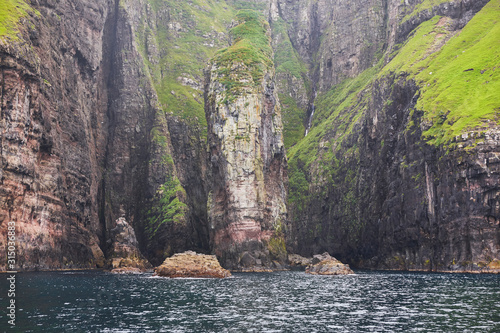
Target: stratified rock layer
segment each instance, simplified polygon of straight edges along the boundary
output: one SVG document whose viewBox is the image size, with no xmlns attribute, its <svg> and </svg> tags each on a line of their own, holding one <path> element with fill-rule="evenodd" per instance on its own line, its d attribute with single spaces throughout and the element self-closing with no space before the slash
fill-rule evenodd
<svg viewBox="0 0 500 333">
<path fill-rule="evenodd" d="M 257 51 L 269 58 L 260 60 L 258 64 L 244 59 L 251 56 L 244 43 L 252 45 L 253 41 L 237 36 L 233 49 L 228 49 L 213 61 L 208 70 L 205 90 L 206 112 L 208 127 L 209 154 L 212 176 L 208 206 L 209 227 L 211 231 L 211 240 L 213 249 L 226 269 L 261 270 L 266 267 L 272 267 L 272 260 L 285 261 L 286 255 L 283 238 L 280 234 L 286 218 L 286 162 L 282 136 L 281 115 L 274 80 L 274 69 L 272 65 L 269 36 L 269 27 L 267 23 L 250 12 L 244 12 L 233 29 L 246 29 L 245 25 L 252 24 L 267 42 L 261 47 L 269 49 L 268 54 Z M 233 55 L 229 52 L 236 52 L 236 58 L 227 60 Z"/>
<path fill-rule="evenodd" d="M 206 255 L 200 254 L 190 251 L 186 251 L 186 252 L 178 254 L 166 259 L 159 267 L 155 268 L 155 274 L 162 277 L 179 278 L 226 278 L 231 276 L 231 273 L 227 270 L 221 267 L 215 255 Z"/>
<path fill-rule="evenodd" d="M 1 69 L 0 166 L 0 247 L 4 248 L 7 231 L 7 221 L 14 221 L 16 225 L 18 270 L 103 267 L 105 261 L 101 240 L 105 230 L 99 219 L 98 188 L 101 177 L 108 122 L 106 115 L 107 92 L 103 83 L 103 41 L 109 30 L 105 28 L 107 20 L 110 16 L 110 8 L 106 2 L 78 1 L 74 4 L 64 1 L 55 6 L 44 1 L 33 10 L 28 10 L 16 36 L 1 36 L 0 41 Z M 5 268 L 5 256 L 0 256 L 0 270 Z M 86 7 L 85 11 L 75 11 L 74 5 Z"/>
<path fill-rule="evenodd" d="M 170 161 L 170 139 L 165 114 L 159 110 L 157 97 L 144 67 L 144 61 L 134 39 L 138 16 L 144 16 L 143 7 L 137 2 L 126 8 L 125 2 L 76 0 L 56 2 L 38 1 L 23 5 L 27 12 L 22 15 L 17 35 L 0 36 L 1 73 L 0 202 L 0 234 L 7 235 L 7 220 L 16 222 L 18 270 L 31 270 L 104 267 L 114 221 L 123 215 L 138 231 L 137 237 L 143 244 L 148 240 L 154 250 L 160 247 L 158 256 L 163 260 L 163 247 L 182 248 L 190 239 L 186 224 L 177 223 L 174 228 L 183 236 L 173 235 L 172 218 L 160 215 L 163 207 L 152 209 L 169 199 L 179 202 L 187 201 L 180 191 L 173 191 L 168 199 L 161 198 L 162 188 L 176 180 L 175 166 Z M 181 222 L 188 209 L 173 211 Z M 5 269 L 5 255 L 0 260 L 0 270 Z M 0 247 L 5 245 L 5 237 L 0 237 Z M 145 235 L 147 230 L 156 231 L 154 235 Z M 163 225 L 154 225 L 159 220 Z"/>
</svg>

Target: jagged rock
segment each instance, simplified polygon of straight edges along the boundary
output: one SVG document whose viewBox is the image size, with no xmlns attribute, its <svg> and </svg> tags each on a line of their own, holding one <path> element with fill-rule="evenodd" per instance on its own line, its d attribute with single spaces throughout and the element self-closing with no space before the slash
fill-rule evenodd
<svg viewBox="0 0 500 333">
<path fill-rule="evenodd" d="M 306 273 L 316 275 L 345 275 L 354 274 L 354 273 L 347 264 L 344 264 L 335 258 L 330 256 L 327 252 L 320 255 L 314 255 L 312 261 L 311 265 L 306 268 Z"/>
<path fill-rule="evenodd" d="M 142 254 L 139 249 L 139 245 L 133 228 L 126 220 L 125 218 L 121 217 L 116 222 L 116 226 L 111 231 L 111 238 L 112 242 L 111 253 L 111 262 L 112 272 L 130 272 L 143 271 L 153 268 L 147 260 Z"/>
<path fill-rule="evenodd" d="M 231 273 L 227 270 L 221 267 L 215 255 L 210 255 L 198 254 L 192 251 L 186 251 L 186 252 L 173 255 L 172 257 L 166 259 L 161 266 L 155 268 L 155 275 L 173 278 L 226 278 L 231 276 Z"/>
</svg>

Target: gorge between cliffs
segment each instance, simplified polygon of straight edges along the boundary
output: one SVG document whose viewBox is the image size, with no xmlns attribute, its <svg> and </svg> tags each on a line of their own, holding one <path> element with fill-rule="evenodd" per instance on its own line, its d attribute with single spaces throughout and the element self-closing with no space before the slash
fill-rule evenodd
<svg viewBox="0 0 500 333">
<path fill-rule="evenodd" d="M 308 258 L 325 252 L 356 269 L 450 272 L 500 273 L 500 0 L 185 0 L 7 0 L 0 11 L 0 124 L 0 249 L 8 248 L 9 222 L 15 223 L 17 269 L 21 271 L 134 268 L 147 271 L 175 254 L 187 251 L 216 255 L 223 268 L 237 272 L 285 270 L 293 253 Z M 8 256 L 0 255 L 0 271 L 8 271 Z"/>
</svg>

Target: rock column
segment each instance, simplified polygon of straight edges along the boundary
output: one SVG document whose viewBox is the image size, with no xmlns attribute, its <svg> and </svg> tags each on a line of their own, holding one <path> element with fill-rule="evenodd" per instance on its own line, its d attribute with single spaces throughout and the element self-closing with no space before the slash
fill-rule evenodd
<svg viewBox="0 0 500 333">
<path fill-rule="evenodd" d="M 215 253 L 221 260 L 223 266 L 230 269 L 250 271 L 280 268 L 286 257 L 283 234 L 286 217 L 286 158 L 283 144 L 281 116 L 275 85 L 275 72 L 271 61 L 272 53 L 269 43 L 270 32 L 267 22 L 261 19 L 258 14 L 250 11 L 239 12 L 235 25 L 231 31 L 234 42 L 230 48 L 220 51 L 215 57 L 206 73 L 205 103 L 208 126 L 209 162 L 212 173 L 208 207 L 209 227 L 211 231 L 211 244 Z M 240 31 L 252 31 L 248 35 Z M 265 44 L 258 44 L 263 40 L 267 40 Z M 256 38 L 258 31 L 262 34 Z"/>
</svg>

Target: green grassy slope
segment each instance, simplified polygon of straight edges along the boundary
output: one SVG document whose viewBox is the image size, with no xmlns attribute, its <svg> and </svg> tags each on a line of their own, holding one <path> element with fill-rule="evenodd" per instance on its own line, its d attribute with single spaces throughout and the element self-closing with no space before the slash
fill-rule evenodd
<svg viewBox="0 0 500 333">
<path fill-rule="evenodd" d="M 267 33 L 269 24 L 264 19 L 261 14 L 253 10 L 245 9 L 238 12 L 236 16 L 236 26 L 231 29 L 230 33 L 233 40 L 233 45 L 218 51 L 212 60 L 217 67 L 221 82 L 226 88 L 227 101 L 229 102 L 243 92 L 248 83 L 252 86 L 257 86 L 261 84 L 263 76 L 266 70 L 273 66 L 272 57 L 272 50 L 270 44 L 270 37 Z M 242 64 L 245 66 L 238 66 Z"/>
<path fill-rule="evenodd" d="M 419 26 L 412 37 L 403 47 L 398 54 L 386 67 L 382 73 L 389 71 L 402 71 L 410 73 L 422 88 L 422 93 L 417 105 L 418 109 L 425 111 L 425 117 L 432 125 L 424 134 L 432 145 L 448 145 L 457 136 L 465 131 L 480 130 L 489 126 L 488 122 L 493 121 L 498 124 L 500 120 L 500 1 L 492 0 L 467 24 L 462 31 L 452 36 L 441 48 L 437 47 L 450 36 L 445 18 L 435 17 Z"/>
<path fill-rule="evenodd" d="M 19 22 L 21 18 L 27 16 L 29 12 L 33 12 L 33 9 L 23 0 L 2 0 L 0 7 L 0 39 L 5 39 L 6 37 L 10 39 L 18 39 L 17 34 L 20 32 L 19 27 Z M 36 11 L 35 13 L 39 15 Z"/>
<path fill-rule="evenodd" d="M 382 81 L 386 76 L 401 73 L 407 73 L 407 80 L 415 80 L 421 92 L 416 108 L 424 112 L 423 123 L 427 126 L 422 139 L 429 144 L 449 148 L 454 146 L 454 138 L 464 132 L 471 131 L 480 132 L 489 126 L 500 124 L 500 22 L 500 0 L 493 0 L 488 4 L 459 32 L 450 32 L 448 18 L 435 17 L 421 24 L 410 36 L 405 44 L 401 46 L 390 62 L 384 66 L 382 62 L 363 72 L 355 78 L 346 80 L 329 91 L 318 96 L 313 126 L 309 134 L 288 151 L 290 183 L 289 202 L 298 209 L 305 203 L 310 188 L 332 183 L 339 171 L 336 152 L 343 149 L 345 140 L 349 138 L 370 106 L 371 87 L 376 80 Z M 341 151 L 345 159 L 355 158 L 358 153 L 357 147 L 350 142 L 348 151 Z M 392 101 L 384 101 L 388 106 Z"/>
</svg>

